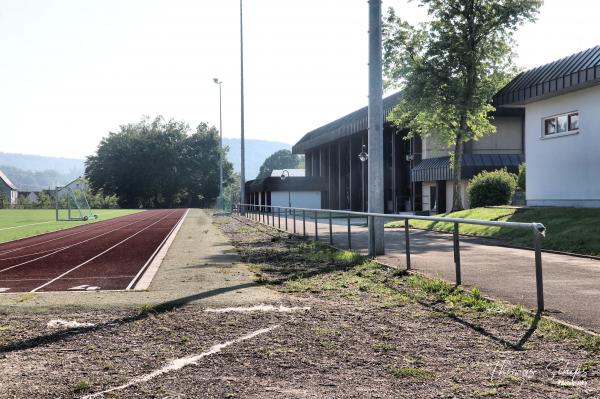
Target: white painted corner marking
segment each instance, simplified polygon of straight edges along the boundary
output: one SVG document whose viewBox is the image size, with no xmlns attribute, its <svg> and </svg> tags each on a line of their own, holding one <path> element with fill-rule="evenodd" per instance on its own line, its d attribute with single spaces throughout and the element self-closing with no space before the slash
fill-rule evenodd
<svg viewBox="0 0 600 399">
<path fill-rule="evenodd" d="M 0 288 L 0 293 L 9 291 L 11 288 Z"/>
<path fill-rule="evenodd" d="M 103 396 L 104 394 L 125 389 L 131 386 L 141 383 L 149 381 L 163 374 L 173 371 L 179 370 L 187 366 L 196 364 L 203 358 L 217 353 L 227 347 L 240 342 L 251 339 L 259 335 L 264 334 L 280 327 L 280 325 L 274 325 L 274 326 L 258 330 L 233 340 L 212 346 L 209 350 L 200 354 L 185 357 L 173 360 L 165 366 L 152 372 L 132 379 L 128 382 L 122 385 L 82 397 L 82 399 L 89 399 Z"/>
<path fill-rule="evenodd" d="M 96 324 L 90 323 L 84 323 L 78 322 L 74 320 L 70 321 L 59 319 L 53 319 L 55 320 L 50 320 L 47 324 L 47 328 L 55 329 L 66 328 L 75 328 L 92 327 Z"/>
<path fill-rule="evenodd" d="M 85 285 L 79 285 L 81 286 L 77 286 L 73 287 L 67 289 L 70 290 L 77 290 L 94 291 L 98 290 L 102 287 L 97 286 Z"/>
<path fill-rule="evenodd" d="M 216 308 L 208 308 L 204 309 L 204 312 L 215 313 L 223 313 L 236 312 L 240 313 L 253 312 L 279 312 L 286 313 L 298 311 L 306 311 L 310 310 L 310 307 L 288 307 L 281 305 L 277 306 L 269 305 L 254 305 L 256 306 L 244 307 L 238 307 Z"/>
</svg>

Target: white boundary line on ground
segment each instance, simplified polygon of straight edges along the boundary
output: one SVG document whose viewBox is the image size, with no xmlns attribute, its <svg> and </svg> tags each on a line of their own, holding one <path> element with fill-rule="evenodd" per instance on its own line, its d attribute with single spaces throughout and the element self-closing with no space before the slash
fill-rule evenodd
<svg viewBox="0 0 600 399">
<path fill-rule="evenodd" d="M 153 223 L 147 226 L 117 243 L 109 248 L 97 254 L 91 258 L 80 264 L 74 267 L 42 285 L 30 291 L 31 292 L 36 292 L 40 289 L 60 279 L 70 273 L 76 270 L 94 260 L 115 248 L 121 244 L 136 236 L 149 228 L 163 220 L 175 212 L 171 212 Z"/>
<path fill-rule="evenodd" d="M 83 396 L 82 399 L 91 399 L 99 397 L 111 392 L 120 391 L 143 382 L 147 382 L 166 373 L 179 370 L 187 366 L 196 364 L 203 358 L 217 353 L 231 345 L 251 339 L 259 335 L 267 333 L 280 327 L 280 325 L 275 325 L 270 327 L 258 330 L 224 343 L 214 345 L 207 351 L 200 354 L 185 357 L 173 360 L 168 364 L 161 368 L 147 374 L 133 378 L 128 382 L 122 385 L 89 395 Z"/>
<path fill-rule="evenodd" d="M 172 229 L 170 233 L 166 236 L 147 261 L 132 280 L 126 288 L 126 290 L 143 290 L 148 289 L 151 283 L 164 259 L 169 249 L 178 233 L 180 228 L 189 212 L 188 208 L 178 222 Z"/>
<path fill-rule="evenodd" d="M 10 227 L 0 228 L 0 231 L 12 229 L 14 229 L 31 226 L 43 224 L 50 223 L 54 221 L 44 221 L 46 222 L 42 222 L 27 224 L 18 226 L 14 226 Z"/>
</svg>

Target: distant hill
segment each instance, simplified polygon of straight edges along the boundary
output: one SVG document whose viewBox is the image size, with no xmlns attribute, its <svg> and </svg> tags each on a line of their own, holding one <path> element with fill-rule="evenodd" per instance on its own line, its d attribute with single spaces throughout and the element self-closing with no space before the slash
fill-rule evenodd
<svg viewBox="0 0 600 399">
<path fill-rule="evenodd" d="M 63 185 L 84 174 L 84 160 L 23 154 L 7 153 L 0 152 L 0 169 L 7 175 L 20 191 L 39 191 L 44 189 L 53 188 L 57 185 Z"/>
<path fill-rule="evenodd" d="M 291 145 L 286 143 L 271 141 L 251 139 L 245 139 L 245 146 L 246 180 L 252 180 L 258 175 L 260 167 L 266 158 L 275 152 L 282 149 L 291 149 Z M 240 155 L 241 151 L 240 146 L 240 139 L 223 138 L 223 145 L 229 146 L 228 160 L 232 162 L 234 166 L 234 170 L 239 173 L 241 164 Z"/>
<path fill-rule="evenodd" d="M 76 159 L 0 152 L 0 167 L 21 191 L 35 191 L 68 183 L 75 178 L 84 174 L 84 159 Z M 271 141 L 251 139 L 245 139 L 246 167 L 246 180 L 252 180 L 258 175 L 260 167 L 266 158 L 275 152 L 282 149 L 291 149 L 291 145 L 286 143 Z M 235 172 L 240 172 L 240 139 L 223 138 L 223 144 L 229 147 L 228 159 L 233 163 Z"/>
<path fill-rule="evenodd" d="M 57 186 L 65 185 L 79 176 L 81 175 L 77 173 L 72 174 L 68 173 L 60 173 L 55 170 L 41 170 L 35 171 L 27 170 L 5 165 L 0 165 L 0 169 L 4 172 L 17 188 L 20 191 L 40 191 L 46 189 L 51 189 Z"/>
<path fill-rule="evenodd" d="M 12 166 L 13 167 L 28 171 L 42 171 L 53 170 L 61 174 L 65 174 L 78 176 L 83 174 L 84 170 L 84 159 L 76 159 L 53 157 L 34 155 L 7 153 L 0 152 L 0 165 Z"/>
</svg>

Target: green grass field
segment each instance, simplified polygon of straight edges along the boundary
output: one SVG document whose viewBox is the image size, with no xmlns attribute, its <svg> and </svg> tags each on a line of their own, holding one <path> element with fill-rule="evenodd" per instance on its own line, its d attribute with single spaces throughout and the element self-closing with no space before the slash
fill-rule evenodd
<svg viewBox="0 0 600 399">
<path fill-rule="evenodd" d="M 555 250 L 588 255 L 600 256 L 600 209 L 568 208 L 529 208 L 507 207 L 485 207 L 438 215 L 442 216 L 475 219 L 520 222 L 536 222 L 543 223 L 547 229 L 547 236 L 541 240 L 543 249 Z M 506 240 L 508 244 L 532 247 L 532 237 L 531 232 L 525 230 L 473 225 L 460 225 L 460 233 L 488 237 L 495 237 Z M 454 227 L 451 223 L 410 220 L 410 225 L 417 228 L 447 232 L 451 232 Z M 387 223 L 385 227 L 403 227 L 404 223 L 400 221 Z"/>
<path fill-rule="evenodd" d="M 55 209 L 0 209 L 0 242 L 4 242 L 35 235 L 64 229 L 84 224 L 93 223 L 97 221 L 55 221 Z M 105 220 L 133 213 L 140 212 L 140 210 L 120 209 L 102 209 L 93 211 L 98 217 L 98 221 Z"/>
</svg>

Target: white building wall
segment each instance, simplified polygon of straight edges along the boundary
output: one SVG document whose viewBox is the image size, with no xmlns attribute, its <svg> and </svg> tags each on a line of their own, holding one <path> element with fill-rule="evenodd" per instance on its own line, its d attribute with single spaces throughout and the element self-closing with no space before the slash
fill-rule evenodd
<svg viewBox="0 0 600 399">
<path fill-rule="evenodd" d="M 600 207 L 600 86 L 577 91 L 526 105 L 525 135 L 526 139 L 526 197 L 528 205 L 539 206 L 561 206 Z M 548 138 L 542 138 L 542 118 L 571 111 L 579 111 L 579 133 Z"/>
<path fill-rule="evenodd" d="M 291 206 L 293 207 L 308 208 L 321 209 L 321 193 L 318 191 L 293 191 L 290 193 L 291 197 Z M 273 191 L 271 194 L 271 206 L 288 206 L 288 191 Z"/>
</svg>

